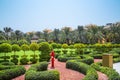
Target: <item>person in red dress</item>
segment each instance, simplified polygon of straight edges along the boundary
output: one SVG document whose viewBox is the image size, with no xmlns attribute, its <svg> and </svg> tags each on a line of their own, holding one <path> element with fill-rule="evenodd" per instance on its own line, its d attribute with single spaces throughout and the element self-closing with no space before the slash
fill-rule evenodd
<svg viewBox="0 0 120 80">
<path fill-rule="evenodd" d="M 53 50 L 52 51 L 50 54 L 51 58 L 51 68 L 55 68 L 54 65 L 54 60 L 55 54 Z"/>
</svg>

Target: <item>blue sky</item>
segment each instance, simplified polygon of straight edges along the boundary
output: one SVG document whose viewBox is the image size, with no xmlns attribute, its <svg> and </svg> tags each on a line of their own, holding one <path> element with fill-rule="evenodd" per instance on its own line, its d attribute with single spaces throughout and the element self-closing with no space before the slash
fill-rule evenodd
<svg viewBox="0 0 120 80">
<path fill-rule="evenodd" d="M 14 30 L 20 30 L 24 32 L 33 31 L 41 31 L 48 28 L 53 30 L 55 28 L 61 29 L 62 27 L 67 26 L 72 27 L 73 29 L 77 28 L 78 25 L 84 25 L 91 24 L 104 25 L 107 23 L 120 21 L 120 0 L 0 0 L 0 30 L 3 30 L 4 27 L 10 27 Z"/>
</svg>

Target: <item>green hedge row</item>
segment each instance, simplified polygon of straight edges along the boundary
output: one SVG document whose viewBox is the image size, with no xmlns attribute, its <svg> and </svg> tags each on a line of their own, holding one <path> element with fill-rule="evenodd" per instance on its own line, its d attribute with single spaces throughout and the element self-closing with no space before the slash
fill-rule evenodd
<svg viewBox="0 0 120 80">
<path fill-rule="evenodd" d="M 109 79 L 110 80 L 120 80 L 120 76 L 119 73 L 114 70 L 114 69 L 106 67 L 100 66 L 99 64 L 95 63 L 94 63 L 90 66 L 97 70 L 107 75 Z"/>
<path fill-rule="evenodd" d="M 5 69 L 0 71 L 0 80 L 10 80 L 25 73 L 26 70 L 25 69 L 23 66 L 16 66 L 14 67 L 10 66 L 12 67 L 8 67 Z M 9 68 L 9 69 L 8 70 L 8 68 Z"/>
<path fill-rule="evenodd" d="M 47 70 L 48 62 L 40 62 L 40 63 L 32 65 L 29 70 L 25 73 L 25 80 L 59 80 L 59 72 L 55 70 L 45 71 Z"/>
<path fill-rule="evenodd" d="M 80 59 L 80 57 L 79 56 L 73 57 L 69 57 L 62 55 L 58 57 L 58 61 L 65 62 L 68 60 Z"/>
<path fill-rule="evenodd" d="M 75 61 L 76 60 L 69 60 L 68 62 L 67 60 L 66 67 L 67 68 L 72 69 L 82 73 L 86 75 L 84 79 L 85 80 L 98 80 L 98 75 L 95 69 L 84 63 Z"/>
</svg>

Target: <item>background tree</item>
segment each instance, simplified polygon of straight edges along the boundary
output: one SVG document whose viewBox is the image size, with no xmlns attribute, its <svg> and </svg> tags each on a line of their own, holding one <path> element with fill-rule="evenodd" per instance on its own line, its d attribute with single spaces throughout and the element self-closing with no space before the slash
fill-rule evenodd
<svg viewBox="0 0 120 80">
<path fill-rule="evenodd" d="M 9 27 L 5 27 L 4 29 L 6 37 L 7 37 L 7 40 L 9 40 L 11 30 L 12 32 L 13 30 Z"/>
</svg>

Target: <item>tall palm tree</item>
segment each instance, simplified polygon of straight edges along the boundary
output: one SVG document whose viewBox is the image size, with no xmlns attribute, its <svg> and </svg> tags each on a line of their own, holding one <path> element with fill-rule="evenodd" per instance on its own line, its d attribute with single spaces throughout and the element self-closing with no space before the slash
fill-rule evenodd
<svg viewBox="0 0 120 80">
<path fill-rule="evenodd" d="M 66 39 L 66 43 L 69 44 L 69 39 L 70 39 L 68 35 L 69 35 L 70 31 L 72 30 L 71 27 L 64 27 L 62 30 L 64 31 Z"/>
<path fill-rule="evenodd" d="M 22 38 L 23 34 L 20 30 L 16 30 L 15 32 L 16 38 L 17 41 Z"/>
<path fill-rule="evenodd" d="M 10 27 L 5 27 L 4 29 L 7 39 L 8 40 L 9 40 L 10 32 L 13 31 Z"/>
<path fill-rule="evenodd" d="M 58 43 L 59 41 L 59 29 L 54 29 L 53 34 L 55 38 L 54 37 L 54 41 Z"/>
</svg>

